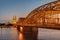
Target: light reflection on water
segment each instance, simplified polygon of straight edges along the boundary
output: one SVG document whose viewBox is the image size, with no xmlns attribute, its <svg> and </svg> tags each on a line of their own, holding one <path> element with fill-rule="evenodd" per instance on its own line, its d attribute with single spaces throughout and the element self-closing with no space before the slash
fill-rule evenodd
<svg viewBox="0 0 60 40">
<path fill-rule="evenodd" d="M 43 40 L 60 40 L 60 30 L 48 29 L 38 28 L 38 32 L 39 30 L 38 35 L 38 40 L 42 39 Z"/>
<path fill-rule="evenodd" d="M 36 31 L 34 27 L 33 32 L 31 27 L 29 27 L 25 28 L 27 27 L 22 28 L 21 26 L 20 30 L 20 34 L 19 39 L 22 40 L 36 40 L 37 37 L 37 33 L 34 31 Z"/>
<path fill-rule="evenodd" d="M 0 28 L 0 40 L 60 40 L 60 30 L 53 30 L 53 29 L 43 29 L 43 28 L 38 28 L 38 32 L 36 33 L 36 30 L 35 29 L 33 29 L 34 30 L 34 32 L 30 31 L 26 33 L 23 33 L 17 30 L 17 28 Z M 21 28 L 21 29 L 23 29 Z M 21 31 L 22 31 L 22 30 Z"/>
<path fill-rule="evenodd" d="M 24 40 L 24 35 L 21 33 L 20 32 L 19 39 L 20 40 Z"/>
<path fill-rule="evenodd" d="M 38 28 L 38 34 L 37 33 L 35 33 L 35 31 L 32 34 L 30 33 L 30 34 L 28 33 L 28 34 L 25 34 L 25 36 L 28 35 L 28 37 L 27 38 L 23 37 L 23 40 L 60 40 L 60 30 L 55 30 L 55 29 L 44 29 L 44 28 Z M 21 39 L 22 37 L 20 37 Z M 35 39 L 36 37 L 37 39 Z M 24 35 L 23 35 L 24 36 Z M 30 36 L 30 37 L 29 37 Z"/>
<path fill-rule="evenodd" d="M 18 36 L 19 38 L 19 36 L 16 28 L 0 28 L 0 40 L 19 40 Z"/>
<path fill-rule="evenodd" d="M 20 29 L 19 40 L 24 40 L 24 36 L 22 32 L 23 32 L 23 27 L 20 27 Z"/>
</svg>

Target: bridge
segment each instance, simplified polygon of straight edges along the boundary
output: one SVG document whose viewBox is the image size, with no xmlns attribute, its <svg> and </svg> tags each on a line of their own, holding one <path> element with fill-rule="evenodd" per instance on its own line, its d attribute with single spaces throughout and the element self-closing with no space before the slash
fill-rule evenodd
<svg viewBox="0 0 60 40">
<path fill-rule="evenodd" d="M 56 1 L 48 3 L 38 7 L 28 14 L 28 16 L 21 22 L 20 20 L 20 23 L 18 23 L 16 24 L 24 27 L 28 26 L 33 27 L 40 27 L 44 28 L 42 27 L 47 28 L 60 28 L 60 0 L 56 0 Z"/>
</svg>

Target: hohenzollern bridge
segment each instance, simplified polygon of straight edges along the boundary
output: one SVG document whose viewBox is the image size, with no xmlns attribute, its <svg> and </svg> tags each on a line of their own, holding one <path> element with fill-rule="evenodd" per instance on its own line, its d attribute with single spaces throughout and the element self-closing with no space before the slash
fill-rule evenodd
<svg viewBox="0 0 60 40">
<path fill-rule="evenodd" d="M 56 0 L 56 1 L 48 3 L 38 7 L 38 8 L 35 9 L 31 12 L 30 12 L 23 22 L 20 22 L 19 25 L 23 26 L 27 26 L 36 27 L 34 26 L 38 27 L 42 27 L 55 28 L 60 28 L 60 0 Z"/>
</svg>

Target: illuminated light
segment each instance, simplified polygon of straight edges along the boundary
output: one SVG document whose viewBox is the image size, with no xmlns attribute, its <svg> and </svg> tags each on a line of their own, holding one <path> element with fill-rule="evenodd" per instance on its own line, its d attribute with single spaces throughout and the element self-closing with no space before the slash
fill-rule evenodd
<svg viewBox="0 0 60 40">
<path fill-rule="evenodd" d="M 23 31 L 23 27 L 20 27 L 20 31 L 22 32 Z"/>
<path fill-rule="evenodd" d="M 19 40 L 24 40 L 24 37 L 22 33 L 20 33 L 19 38 Z"/>
</svg>

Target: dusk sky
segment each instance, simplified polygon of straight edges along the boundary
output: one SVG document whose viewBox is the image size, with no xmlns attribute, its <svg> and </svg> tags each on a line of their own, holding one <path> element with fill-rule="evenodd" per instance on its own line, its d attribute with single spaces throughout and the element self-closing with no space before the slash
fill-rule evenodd
<svg viewBox="0 0 60 40">
<path fill-rule="evenodd" d="M 11 18 L 14 16 L 16 16 L 17 18 L 22 17 L 26 17 L 31 11 L 40 6 L 49 2 L 56 1 L 54 0 L 0 0 L 0 22 L 6 22 L 13 19 Z"/>
</svg>

